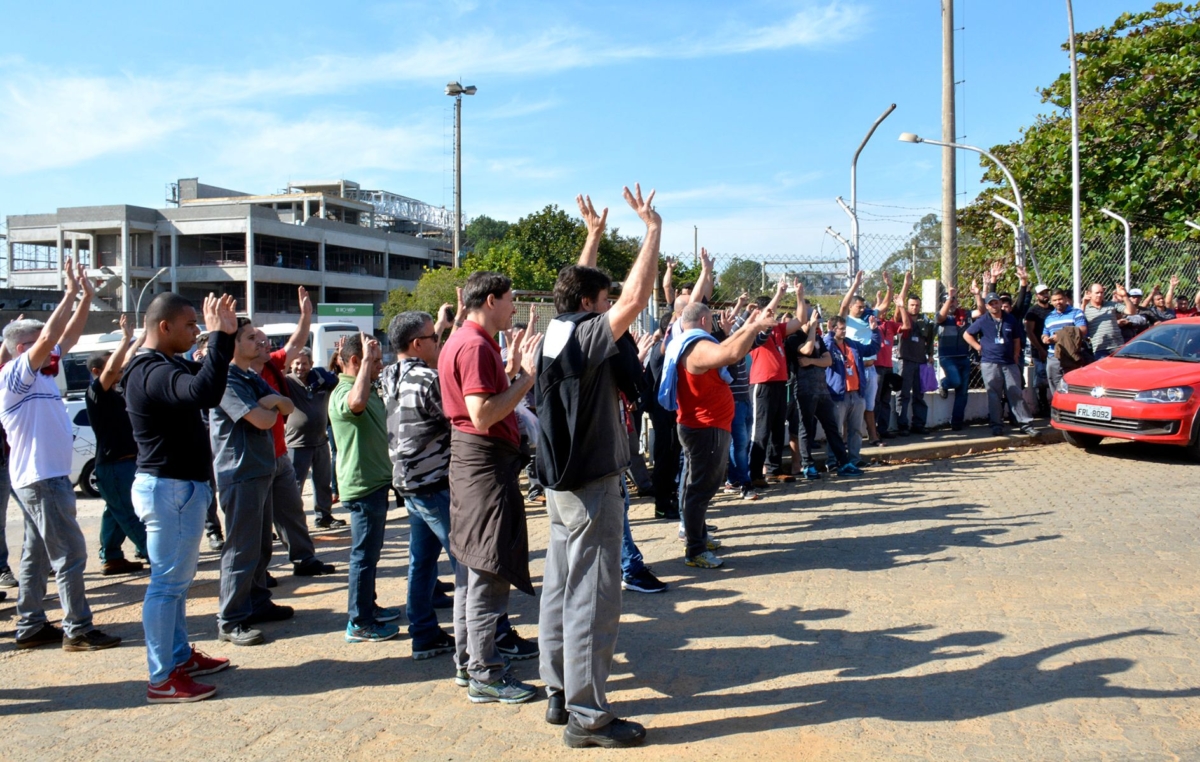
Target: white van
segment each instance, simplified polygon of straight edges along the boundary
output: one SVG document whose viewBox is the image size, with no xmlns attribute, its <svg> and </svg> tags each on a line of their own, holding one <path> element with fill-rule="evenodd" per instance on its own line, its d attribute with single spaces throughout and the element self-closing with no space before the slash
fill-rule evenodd
<svg viewBox="0 0 1200 762">
<path fill-rule="evenodd" d="M 312 322 L 310 330 L 310 335 L 306 345 L 312 352 L 313 362 L 316 366 L 329 368 L 336 342 L 344 336 L 356 335 L 360 333 L 358 326 L 352 323 L 336 322 Z M 275 323 L 260 327 L 270 340 L 272 352 L 284 346 L 297 327 L 297 323 Z"/>
<path fill-rule="evenodd" d="M 99 351 L 111 352 L 117 350 L 123 334 L 119 331 L 102 334 L 83 334 L 77 343 L 60 361 L 60 372 L 56 379 L 59 390 L 63 397 L 82 397 L 91 381 L 91 375 L 87 368 L 87 359 L 93 353 Z M 135 335 L 140 335 L 140 328 Z"/>
</svg>

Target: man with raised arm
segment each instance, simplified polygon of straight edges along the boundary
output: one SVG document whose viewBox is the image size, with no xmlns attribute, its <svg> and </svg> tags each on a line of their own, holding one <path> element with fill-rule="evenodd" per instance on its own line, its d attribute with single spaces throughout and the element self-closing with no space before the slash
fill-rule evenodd
<svg viewBox="0 0 1200 762">
<path fill-rule="evenodd" d="M 867 347 L 875 340 L 877 328 L 873 329 L 869 324 L 869 319 L 874 314 L 863 296 L 857 292 L 861 287 L 865 273 L 859 270 L 840 306 L 839 315 L 844 318 L 846 338 Z M 864 407 L 862 417 L 866 424 L 869 442 L 875 445 L 881 442 L 876 426 L 875 408 L 878 396 L 878 378 L 876 370 L 877 349 L 875 353 L 860 358 L 863 365 L 863 372 L 859 391 Z M 858 452 L 854 448 L 850 448 L 857 460 Z"/>
<path fill-rule="evenodd" d="M 497 646 L 496 628 L 506 611 L 511 586 L 533 596 L 534 592 L 528 564 L 528 539 L 523 496 L 517 479 L 524 465 L 515 409 L 534 384 L 536 354 L 542 338 L 532 328 L 520 333 L 509 346 L 506 366 L 494 336 L 510 327 L 514 311 L 512 285 L 507 275 L 479 270 L 471 274 L 463 289 L 464 312 L 456 316 L 460 328 L 451 335 L 437 361 L 444 411 L 452 426 L 449 478 L 450 482 L 451 550 L 457 561 L 454 603 L 456 664 L 467 669 L 468 697 L 473 703 L 520 703 L 536 697 L 536 689 L 513 679 Z"/>
<path fill-rule="evenodd" d="M 788 324 L 778 323 L 769 311 L 751 315 L 744 326 L 723 342 L 718 343 L 712 335 L 712 317 L 710 309 L 699 301 L 686 307 L 682 317 L 684 332 L 669 348 L 657 399 L 664 408 L 676 410 L 679 436 L 687 462 L 680 506 L 686 538 L 685 564 L 696 568 L 711 569 L 720 567 L 724 562 L 711 552 L 720 545 L 707 537 L 705 517 L 708 504 L 725 478 L 731 440 L 731 426 L 735 410 L 727 366 L 736 363 L 750 351 L 761 331 L 771 331 Z"/>
<path fill-rule="evenodd" d="M 138 449 L 137 469 L 132 490 L 134 508 L 145 525 L 151 572 L 142 614 L 150 676 L 146 699 L 151 703 L 180 703 L 202 700 L 216 693 L 216 687 L 195 682 L 192 678 L 220 671 L 229 665 L 229 659 L 209 657 L 189 645 L 186 617 L 186 595 L 197 570 L 199 544 L 212 494 L 213 467 L 208 431 L 200 411 L 218 405 L 225 391 L 237 324 L 234 299 L 209 295 L 202 306 L 209 339 L 203 365 L 182 360 L 180 356 L 194 345 L 200 333 L 195 308 L 183 297 L 169 292 L 156 295 L 145 314 L 143 350 L 127 366 L 123 379 L 127 409 Z"/>
<path fill-rule="evenodd" d="M 86 391 L 85 402 L 89 421 L 96 439 L 95 473 L 100 493 L 105 502 L 100 531 L 100 554 L 103 575 L 125 574 L 142 571 L 142 563 L 126 560 L 121 547 L 125 538 L 130 540 L 140 556 L 147 559 L 145 526 L 137 516 L 132 501 L 132 487 L 136 472 L 137 445 L 134 438 L 122 388 L 118 384 L 126 364 L 133 358 L 136 348 L 133 337 L 133 318 L 123 314 L 120 318 L 121 342 L 115 352 L 94 352 L 88 359 L 88 367 L 93 379 Z"/>
<path fill-rule="evenodd" d="M 756 486 L 767 486 L 765 468 L 769 464 L 772 478 L 780 482 L 792 482 L 794 477 L 784 473 L 782 463 L 784 445 L 784 432 L 788 410 L 787 397 L 788 373 L 785 345 L 787 337 L 800 329 L 801 321 L 794 319 L 787 322 L 780 322 L 766 329 L 763 341 L 757 342 L 751 353 L 750 380 L 753 404 L 753 421 L 750 463 L 752 482 Z M 773 298 L 759 297 L 757 304 L 763 314 L 772 314 L 787 290 L 786 280 L 781 276 Z"/>
<path fill-rule="evenodd" d="M 565 724 L 564 741 L 569 747 L 627 747 L 642 743 L 646 731 L 640 724 L 616 718 L 607 700 L 606 687 L 616 643 L 621 606 L 621 560 L 624 519 L 623 474 L 631 459 L 622 415 L 620 394 L 636 398 L 642 368 L 629 329 L 650 301 L 657 267 L 662 220 L 652 205 L 654 190 L 644 200 L 638 185 L 633 193 L 625 187 L 624 198 L 646 225 L 646 236 L 617 301 L 610 306 L 611 277 L 595 267 L 607 209 L 598 216 L 589 199 L 577 199 L 590 233 L 577 264 L 561 269 L 554 288 L 556 318 L 549 324 L 537 365 L 536 401 L 539 415 L 538 474 L 546 490 L 550 528 L 539 622 L 540 671 L 549 695 L 546 720 L 553 724 Z M 702 290 L 699 282 L 692 296 Z"/>
<path fill-rule="evenodd" d="M 22 318 L 5 326 L 2 340 L 11 359 L 0 371 L 0 419 L 12 448 L 8 464 L 12 488 L 25 519 L 24 543 L 18 578 L 16 644 L 19 649 L 59 643 L 65 651 L 91 651 L 115 647 L 122 640 L 94 628 L 83 577 L 87 556 L 86 543 L 76 518 L 76 498 L 70 478 L 73 434 L 55 379 L 61 357 L 76 344 L 85 326 L 94 290 L 81 265 L 77 267 L 67 257 L 64 269 L 67 287 L 64 296 L 46 323 Z M 63 611 L 63 630 L 48 623 L 43 603 L 47 578 L 53 572 Z"/>
<path fill-rule="evenodd" d="M 921 301 L 919 297 L 909 294 L 913 279 L 912 271 L 906 273 L 899 299 L 904 308 L 900 311 L 901 327 L 898 337 L 901 386 L 897 419 L 898 435 L 927 434 L 926 421 L 928 408 L 922 390 L 920 373 L 921 367 L 931 362 L 934 350 L 934 325 L 921 314 Z M 911 430 L 909 423 L 910 403 L 912 418 Z"/>
</svg>

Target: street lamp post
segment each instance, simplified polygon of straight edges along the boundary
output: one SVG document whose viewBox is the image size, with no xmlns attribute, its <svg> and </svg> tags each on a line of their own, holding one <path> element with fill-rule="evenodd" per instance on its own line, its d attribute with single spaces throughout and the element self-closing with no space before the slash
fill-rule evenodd
<svg viewBox="0 0 1200 762">
<path fill-rule="evenodd" d="M 1125 287 L 1127 290 L 1131 288 L 1131 227 L 1129 222 L 1125 218 L 1106 208 L 1101 208 L 1101 213 L 1122 223 L 1124 230 L 1125 262 Z"/>
<path fill-rule="evenodd" d="M 989 151 L 975 146 L 934 140 L 920 137 L 912 133 L 905 132 L 898 137 L 901 142 L 916 143 L 926 143 L 939 146 L 976 152 L 990 159 L 1003 173 L 1011 186 L 1015 199 L 1015 204 L 997 196 L 996 200 L 1015 209 L 1018 216 L 1016 232 L 1016 256 L 1018 264 L 1024 265 L 1025 245 L 1028 237 L 1025 228 L 1023 200 L 1018 186 L 1014 177 L 1005 164 Z M 1035 277 L 1037 274 L 1037 265 L 1034 261 Z"/>
<path fill-rule="evenodd" d="M 857 214 L 857 196 L 856 167 L 859 156 L 878 127 L 896 108 L 896 104 L 893 103 L 876 119 L 854 154 L 852 161 L 850 179 L 850 204 L 847 212 L 851 219 L 851 239 L 852 253 L 849 265 L 851 279 L 860 268 L 859 229 Z M 842 203 L 840 197 L 837 202 Z M 847 209 L 843 204 L 843 210 Z"/>
<path fill-rule="evenodd" d="M 141 305 L 147 289 L 159 278 L 163 275 L 169 272 L 169 268 L 163 267 L 158 270 L 147 282 L 143 287 L 139 295 L 138 301 L 135 306 L 134 319 L 134 325 L 137 326 Z"/>
<path fill-rule="evenodd" d="M 454 122 L 455 136 L 455 189 L 454 193 L 455 199 L 453 242 L 453 263 L 455 268 L 461 267 L 461 231 L 462 227 L 461 206 L 461 108 L 463 95 L 474 95 L 478 89 L 474 86 L 462 86 L 458 81 L 446 84 L 445 94 L 455 98 L 455 118 Z"/>
<path fill-rule="evenodd" d="M 1072 185 L 1072 259 L 1074 304 L 1082 304 L 1081 249 L 1081 190 L 1079 146 L 1079 134 L 1078 73 L 1072 0 L 1066 0 L 1069 32 L 1070 74 Z"/>
</svg>

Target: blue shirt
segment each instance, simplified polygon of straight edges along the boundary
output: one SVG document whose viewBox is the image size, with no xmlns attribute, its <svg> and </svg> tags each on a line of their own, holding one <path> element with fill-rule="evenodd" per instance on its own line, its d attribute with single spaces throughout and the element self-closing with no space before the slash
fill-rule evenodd
<svg viewBox="0 0 1200 762">
<path fill-rule="evenodd" d="M 967 329 L 967 333 L 975 337 L 981 344 L 981 363 L 1008 364 L 1015 364 L 1014 347 L 1018 344 L 1021 333 L 1020 325 L 1014 316 L 1003 313 L 999 319 L 994 318 L 990 313 L 986 312 Z"/>
<path fill-rule="evenodd" d="M 968 356 L 970 348 L 963 336 L 970 323 L 969 313 L 961 309 L 957 309 L 952 313 L 947 315 L 946 319 L 940 322 L 937 329 L 938 335 L 938 356 L 942 358 L 961 357 Z"/>
<path fill-rule="evenodd" d="M 1068 307 L 1067 312 L 1052 311 L 1046 315 L 1042 335 L 1044 339 L 1053 335 L 1058 331 L 1069 326 L 1084 327 L 1088 324 L 1082 311 L 1074 307 Z M 1054 356 L 1055 344 L 1047 344 L 1048 356 Z"/>
</svg>

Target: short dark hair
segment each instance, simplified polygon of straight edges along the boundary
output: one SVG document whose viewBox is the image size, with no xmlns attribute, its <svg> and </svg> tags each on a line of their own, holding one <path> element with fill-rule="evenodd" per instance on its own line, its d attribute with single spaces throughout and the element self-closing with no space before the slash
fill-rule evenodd
<svg viewBox="0 0 1200 762">
<path fill-rule="evenodd" d="M 861 295 L 855 294 L 851 299 L 850 304 L 862 303 L 866 304 L 865 303 L 865 298 Z"/>
<path fill-rule="evenodd" d="M 1056 289 L 1052 292 L 1052 296 L 1060 296 L 1068 299 L 1069 300 L 1071 299 L 1071 295 L 1063 289 L 1059 288 L 1060 289 Z"/>
<path fill-rule="evenodd" d="M 205 350 L 207 346 L 209 339 L 210 334 L 206 333 L 201 333 L 197 340 L 196 345 L 196 351 Z"/>
<path fill-rule="evenodd" d="M 512 282 L 509 277 L 500 273 L 488 271 L 474 271 L 468 278 L 463 288 L 463 305 L 466 310 L 479 309 L 484 305 L 488 296 L 493 296 L 499 299 L 511 290 Z"/>
<path fill-rule="evenodd" d="M 340 359 L 344 370 L 347 369 L 351 358 L 361 358 L 363 355 L 363 344 L 361 334 L 356 333 L 346 336 L 340 352 Z"/>
<path fill-rule="evenodd" d="M 89 372 L 101 370 L 106 366 L 108 359 L 112 355 L 112 351 L 102 350 L 91 353 L 87 359 L 87 368 Z"/>
<path fill-rule="evenodd" d="M 583 299 L 598 300 L 601 291 L 611 289 L 612 281 L 607 274 L 596 268 L 577 265 L 567 265 L 560 270 L 553 290 L 555 308 L 559 314 L 572 313 L 581 311 Z"/>
<path fill-rule="evenodd" d="M 845 325 L 846 323 L 845 318 L 840 315 L 833 315 L 828 318 L 827 325 L 828 330 L 832 331 L 839 325 Z"/>
<path fill-rule="evenodd" d="M 163 321 L 173 321 L 187 308 L 194 309 L 194 305 L 186 298 L 174 292 L 162 292 L 154 297 L 147 308 L 145 315 L 145 325 L 156 325 Z"/>
<path fill-rule="evenodd" d="M 388 333 L 389 344 L 393 352 L 402 352 L 407 350 L 411 344 L 420 334 L 427 322 L 432 322 L 433 318 L 430 314 L 420 311 L 406 311 L 396 315 L 389 324 Z"/>
<path fill-rule="evenodd" d="M 685 290 L 692 291 L 695 287 L 695 282 L 684 282 L 679 285 L 677 290 L 681 292 Z"/>
<path fill-rule="evenodd" d="M 755 299 L 756 306 L 760 309 L 765 309 L 769 305 L 771 301 L 771 297 L 765 296 L 760 296 Z"/>
<path fill-rule="evenodd" d="M 243 317 L 239 317 L 237 320 L 237 328 L 234 335 L 235 339 L 240 338 L 243 328 L 249 325 L 249 326 L 253 327 L 253 323 L 249 318 Z"/>
</svg>

